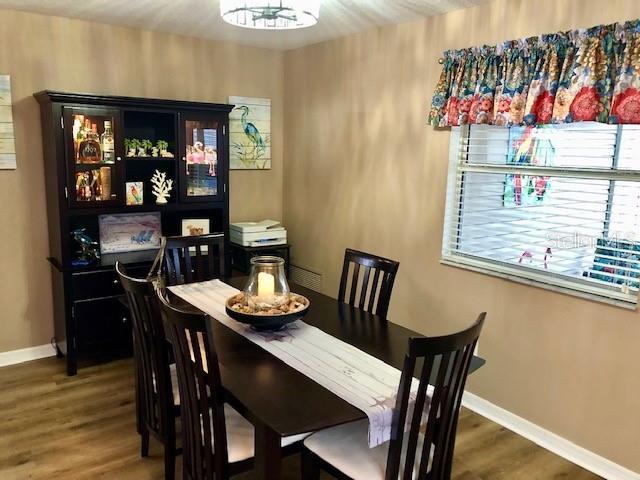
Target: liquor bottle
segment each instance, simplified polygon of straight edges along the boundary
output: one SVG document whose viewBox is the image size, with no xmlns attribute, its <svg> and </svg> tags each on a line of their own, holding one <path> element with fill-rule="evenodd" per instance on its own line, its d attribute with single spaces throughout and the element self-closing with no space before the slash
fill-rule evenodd
<svg viewBox="0 0 640 480">
<path fill-rule="evenodd" d="M 110 121 L 104 121 L 104 132 L 101 137 L 102 155 L 102 161 L 105 163 L 114 163 L 115 159 L 114 144 L 114 138 L 112 130 Z"/>
<path fill-rule="evenodd" d="M 97 128 L 96 124 L 93 124 L 86 133 L 86 137 L 81 142 L 79 148 L 79 153 L 80 163 L 97 163 L 101 161 L 101 150 L 99 137 L 97 133 Z"/>
<path fill-rule="evenodd" d="M 74 149 L 75 159 L 76 163 L 79 163 L 79 146 L 85 135 L 84 128 L 84 115 L 75 115 L 74 118 L 73 131 Z"/>
<path fill-rule="evenodd" d="M 111 200 L 111 167 L 101 167 L 99 171 L 99 179 L 100 191 L 99 200 L 106 201 Z"/>
</svg>

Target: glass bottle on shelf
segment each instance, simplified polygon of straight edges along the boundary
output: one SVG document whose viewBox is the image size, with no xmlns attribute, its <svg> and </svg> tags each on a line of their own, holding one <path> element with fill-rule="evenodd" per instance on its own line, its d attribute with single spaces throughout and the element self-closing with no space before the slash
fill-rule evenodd
<svg viewBox="0 0 640 480">
<path fill-rule="evenodd" d="M 79 148 L 80 144 L 85 137 L 84 119 L 84 115 L 75 115 L 74 118 L 73 129 L 74 151 L 74 155 L 76 163 L 79 163 Z"/>
<path fill-rule="evenodd" d="M 97 132 L 97 125 L 93 123 L 86 133 L 86 137 L 81 142 L 79 148 L 79 159 L 80 163 L 98 163 L 102 160 L 100 142 Z M 90 123 L 88 119 L 85 124 L 85 130 L 87 130 L 86 126 Z"/>
<path fill-rule="evenodd" d="M 104 121 L 104 131 L 101 137 L 102 153 L 102 161 L 105 163 L 114 163 L 115 159 L 114 144 L 114 138 L 112 130 L 110 121 Z"/>
</svg>

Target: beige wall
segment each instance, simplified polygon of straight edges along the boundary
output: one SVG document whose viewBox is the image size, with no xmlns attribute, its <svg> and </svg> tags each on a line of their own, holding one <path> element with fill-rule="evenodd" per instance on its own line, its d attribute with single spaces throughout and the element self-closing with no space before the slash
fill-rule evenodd
<svg viewBox="0 0 640 480">
<path fill-rule="evenodd" d="M 403 25 L 391 26 L 285 53 L 285 165 L 284 188 L 285 221 L 290 233 L 295 263 L 323 273 L 323 289 L 330 294 L 336 294 L 344 247 L 354 247 L 398 259 L 401 264 L 390 310 L 392 320 L 427 334 L 448 332 L 469 324 L 481 310 L 489 312 L 479 351 L 488 364 L 470 379 L 470 389 L 476 394 L 531 421 L 635 471 L 640 471 L 640 379 L 637 354 L 640 343 L 640 316 L 636 313 L 439 264 L 447 166 L 449 132 L 426 126 L 426 113 L 440 70 L 437 60 L 443 50 L 481 44 L 640 17 L 640 2 L 634 0 L 497 0 L 491 4 Z"/>
<path fill-rule="evenodd" d="M 231 221 L 282 217 L 283 53 L 133 29 L 122 28 L 73 20 L 0 10 L 0 73 L 12 75 L 18 169 L 0 173 L 0 352 L 48 343 L 53 333 L 50 275 L 47 262 L 48 248 L 39 108 L 32 94 L 43 89 L 227 103 L 229 94 L 272 98 L 273 166 L 269 172 L 235 171 L 230 174 Z"/>
</svg>

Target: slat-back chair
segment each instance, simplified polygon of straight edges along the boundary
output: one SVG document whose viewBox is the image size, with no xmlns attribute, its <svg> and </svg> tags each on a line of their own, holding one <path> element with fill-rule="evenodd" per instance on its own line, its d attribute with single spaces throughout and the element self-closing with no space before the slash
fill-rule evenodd
<svg viewBox="0 0 640 480">
<path fill-rule="evenodd" d="M 173 285 L 203 281 L 225 276 L 224 233 L 207 235 L 176 237 L 168 237 L 164 239 L 162 266 L 165 277 L 166 285 Z"/>
<path fill-rule="evenodd" d="M 438 337 L 410 339 L 398 390 L 390 440 L 385 446 L 369 450 L 366 439 L 366 423 L 360 422 L 319 432 L 306 439 L 302 465 L 304 480 L 318 480 L 321 468 L 342 479 L 391 480 L 450 480 L 458 417 L 463 393 L 470 364 L 486 315 L 482 313 L 471 327 L 454 334 Z M 363 445 L 354 447 L 352 440 L 361 437 Z M 377 455 L 372 451 L 380 448 L 387 449 L 386 459 L 378 450 Z M 361 435 L 354 436 L 350 429 L 361 428 Z M 367 460 L 369 454 L 374 468 L 366 469 Z M 418 379 L 418 386 L 412 390 L 413 377 Z M 341 449 L 340 440 L 350 438 Z M 353 465 L 353 458 L 359 458 L 359 465 Z M 378 478 L 369 472 L 381 472 Z M 335 452 L 340 452 L 343 458 L 337 458 Z M 435 378 L 433 385 L 428 384 Z"/>
<path fill-rule="evenodd" d="M 150 433 L 164 445 L 165 477 L 168 480 L 175 478 L 175 457 L 180 451 L 176 446 L 176 417 L 179 413 L 179 409 L 175 404 L 173 391 L 174 386 L 171 381 L 169 344 L 166 339 L 155 294 L 152 283 L 145 279 L 138 279 L 129 276 L 124 265 L 117 261 L 115 268 L 125 292 L 131 314 L 134 340 L 134 354 L 136 373 L 136 396 L 139 403 L 138 415 L 141 439 L 141 456 L 148 456 Z"/>
<path fill-rule="evenodd" d="M 345 249 L 344 260 L 338 296 L 338 300 L 360 308 L 386 319 L 394 282 L 399 266 L 399 262 L 352 249 Z M 353 265 L 352 274 L 349 275 L 350 265 Z"/>
<path fill-rule="evenodd" d="M 183 474 L 185 479 L 194 480 L 227 480 L 231 474 L 251 468 L 252 450 L 239 462 L 230 467 L 225 412 L 225 398 L 215 346 L 211 334 L 207 334 L 206 322 L 212 320 L 205 314 L 180 310 L 170 304 L 167 293 L 157 284 L 156 289 L 166 333 L 173 347 L 177 368 L 177 373 L 181 402 L 183 449 Z"/>
</svg>

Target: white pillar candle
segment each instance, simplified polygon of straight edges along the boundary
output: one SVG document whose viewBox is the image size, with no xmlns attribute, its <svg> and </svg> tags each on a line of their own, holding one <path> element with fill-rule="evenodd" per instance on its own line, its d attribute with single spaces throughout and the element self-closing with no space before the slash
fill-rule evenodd
<svg viewBox="0 0 640 480">
<path fill-rule="evenodd" d="M 258 297 L 263 301 L 268 300 L 273 298 L 275 291 L 275 278 L 272 274 L 264 272 L 258 272 Z"/>
</svg>

